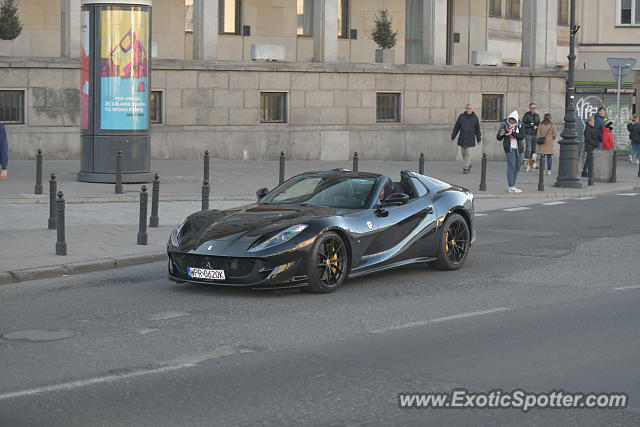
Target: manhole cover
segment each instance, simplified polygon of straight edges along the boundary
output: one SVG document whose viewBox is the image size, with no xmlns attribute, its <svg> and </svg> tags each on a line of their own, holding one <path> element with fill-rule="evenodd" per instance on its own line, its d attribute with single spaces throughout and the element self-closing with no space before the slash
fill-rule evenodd
<svg viewBox="0 0 640 427">
<path fill-rule="evenodd" d="M 74 337 L 77 333 L 67 330 L 58 330 L 54 331 L 48 330 L 25 330 L 23 331 L 18 331 L 9 333 L 2 335 L 2 338 L 13 341 L 42 342 L 54 341 L 66 339 Z"/>
</svg>

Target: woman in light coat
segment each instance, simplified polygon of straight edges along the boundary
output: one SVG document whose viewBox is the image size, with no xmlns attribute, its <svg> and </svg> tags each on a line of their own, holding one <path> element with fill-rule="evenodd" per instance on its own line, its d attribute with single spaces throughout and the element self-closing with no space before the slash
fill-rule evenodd
<svg viewBox="0 0 640 427">
<path fill-rule="evenodd" d="M 537 144 L 537 153 L 541 156 L 540 161 L 540 167 L 544 167 L 544 161 L 543 157 L 546 157 L 546 169 L 545 174 L 551 174 L 552 164 L 552 157 L 554 153 L 554 141 L 556 137 L 556 129 L 549 113 L 545 113 L 544 117 L 537 130 L 536 137 L 536 143 L 539 138 L 545 138 L 544 144 Z"/>
</svg>

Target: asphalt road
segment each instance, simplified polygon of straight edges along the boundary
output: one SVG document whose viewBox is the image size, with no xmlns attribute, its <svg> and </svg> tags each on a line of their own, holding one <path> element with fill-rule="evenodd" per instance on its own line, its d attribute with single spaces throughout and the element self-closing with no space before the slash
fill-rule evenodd
<svg viewBox="0 0 640 427">
<path fill-rule="evenodd" d="M 533 204 L 528 209 L 490 212 L 477 218 L 478 240 L 464 269 L 456 272 L 436 272 L 421 265 L 348 281 L 343 288 L 330 295 L 312 295 L 295 291 L 263 292 L 169 283 L 164 263 L 0 287 L 0 361 L 0 426 L 368 425 L 640 425 L 640 282 L 638 274 L 640 196 L 612 195 L 551 205 Z M 626 392 L 630 398 L 626 409 L 533 409 L 527 413 L 514 409 L 399 409 L 398 392 L 447 392 L 457 388 L 479 391 L 520 389 L 536 392 L 560 389 L 570 392 Z M 25 336 L 34 340 L 61 338 L 48 342 L 18 341 L 10 334 L 28 330 L 50 330 L 60 334 Z"/>
</svg>

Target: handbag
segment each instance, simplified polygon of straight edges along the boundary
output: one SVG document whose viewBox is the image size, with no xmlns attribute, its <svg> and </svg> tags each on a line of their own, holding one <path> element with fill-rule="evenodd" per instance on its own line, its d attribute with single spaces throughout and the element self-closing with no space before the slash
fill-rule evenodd
<svg viewBox="0 0 640 427">
<path fill-rule="evenodd" d="M 539 145 L 544 144 L 546 140 L 546 138 L 550 132 L 551 128 L 552 127 L 550 127 L 545 136 L 541 137 L 537 137 L 536 139 L 536 143 Z"/>
</svg>

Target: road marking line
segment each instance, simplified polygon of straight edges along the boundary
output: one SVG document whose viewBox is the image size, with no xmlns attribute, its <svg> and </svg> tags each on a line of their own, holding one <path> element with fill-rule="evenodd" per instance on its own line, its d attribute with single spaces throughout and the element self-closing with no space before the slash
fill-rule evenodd
<svg viewBox="0 0 640 427">
<path fill-rule="evenodd" d="M 187 355 L 171 360 L 157 364 L 160 365 L 166 365 L 153 368 L 133 370 L 129 372 L 75 381 L 53 385 L 40 387 L 19 391 L 0 394 L 0 401 L 13 398 L 28 396 L 51 392 L 72 390 L 75 389 L 99 384 L 110 383 L 125 379 L 168 372 L 193 367 L 204 361 L 238 354 L 253 353 L 258 350 L 247 347 L 243 347 L 221 346 L 210 351 Z"/>
<path fill-rule="evenodd" d="M 396 330 L 404 329 L 419 326 L 425 326 L 430 324 L 459 319 L 472 317 L 506 311 L 510 311 L 512 309 L 505 307 L 498 307 L 493 309 L 481 311 L 468 312 L 421 321 L 412 322 L 395 326 L 388 327 L 370 331 L 369 332 L 373 334 L 378 334 Z"/>
<path fill-rule="evenodd" d="M 639 194 L 637 193 L 620 193 L 615 195 L 619 196 L 635 196 Z"/>
<path fill-rule="evenodd" d="M 489 214 L 481 213 L 475 213 L 474 216 L 478 217 L 482 216 L 486 216 Z"/>
<path fill-rule="evenodd" d="M 149 316 L 149 320 L 155 321 L 158 320 L 165 320 L 189 315 L 190 314 L 185 312 L 171 311 L 165 311 L 167 312 L 162 312 L 153 314 Z"/>
<path fill-rule="evenodd" d="M 560 201 L 550 201 L 552 202 L 546 202 L 541 204 L 547 206 L 551 206 L 565 204 L 568 202 Z"/>
<path fill-rule="evenodd" d="M 510 212 L 520 211 L 524 210 L 528 210 L 532 209 L 530 207 L 522 206 L 523 207 L 518 207 L 502 209 L 503 211 Z"/>
<path fill-rule="evenodd" d="M 595 199 L 595 197 L 588 196 L 586 197 L 581 197 L 573 199 L 573 200 L 577 200 L 579 201 Z"/>
<path fill-rule="evenodd" d="M 167 372 L 197 366 L 194 364 L 184 364 L 180 365 L 168 366 L 143 370 L 138 370 L 126 373 L 114 375 L 110 375 L 84 380 L 75 381 L 71 382 L 19 391 L 0 394 L 0 400 L 4 400 L 14 398 L 40 394 L 49 392 L 70 390 L 74 389 L 98 384 L 109 383 L 130 378 Z"/>
<path fill-rule="evenodd" d="M 613 289 L 616 291 L 620 291 L 636 289 L 640 289 L 640 285 L 631 285 L 633 286 L 620 287 Z"/>
</svg>

